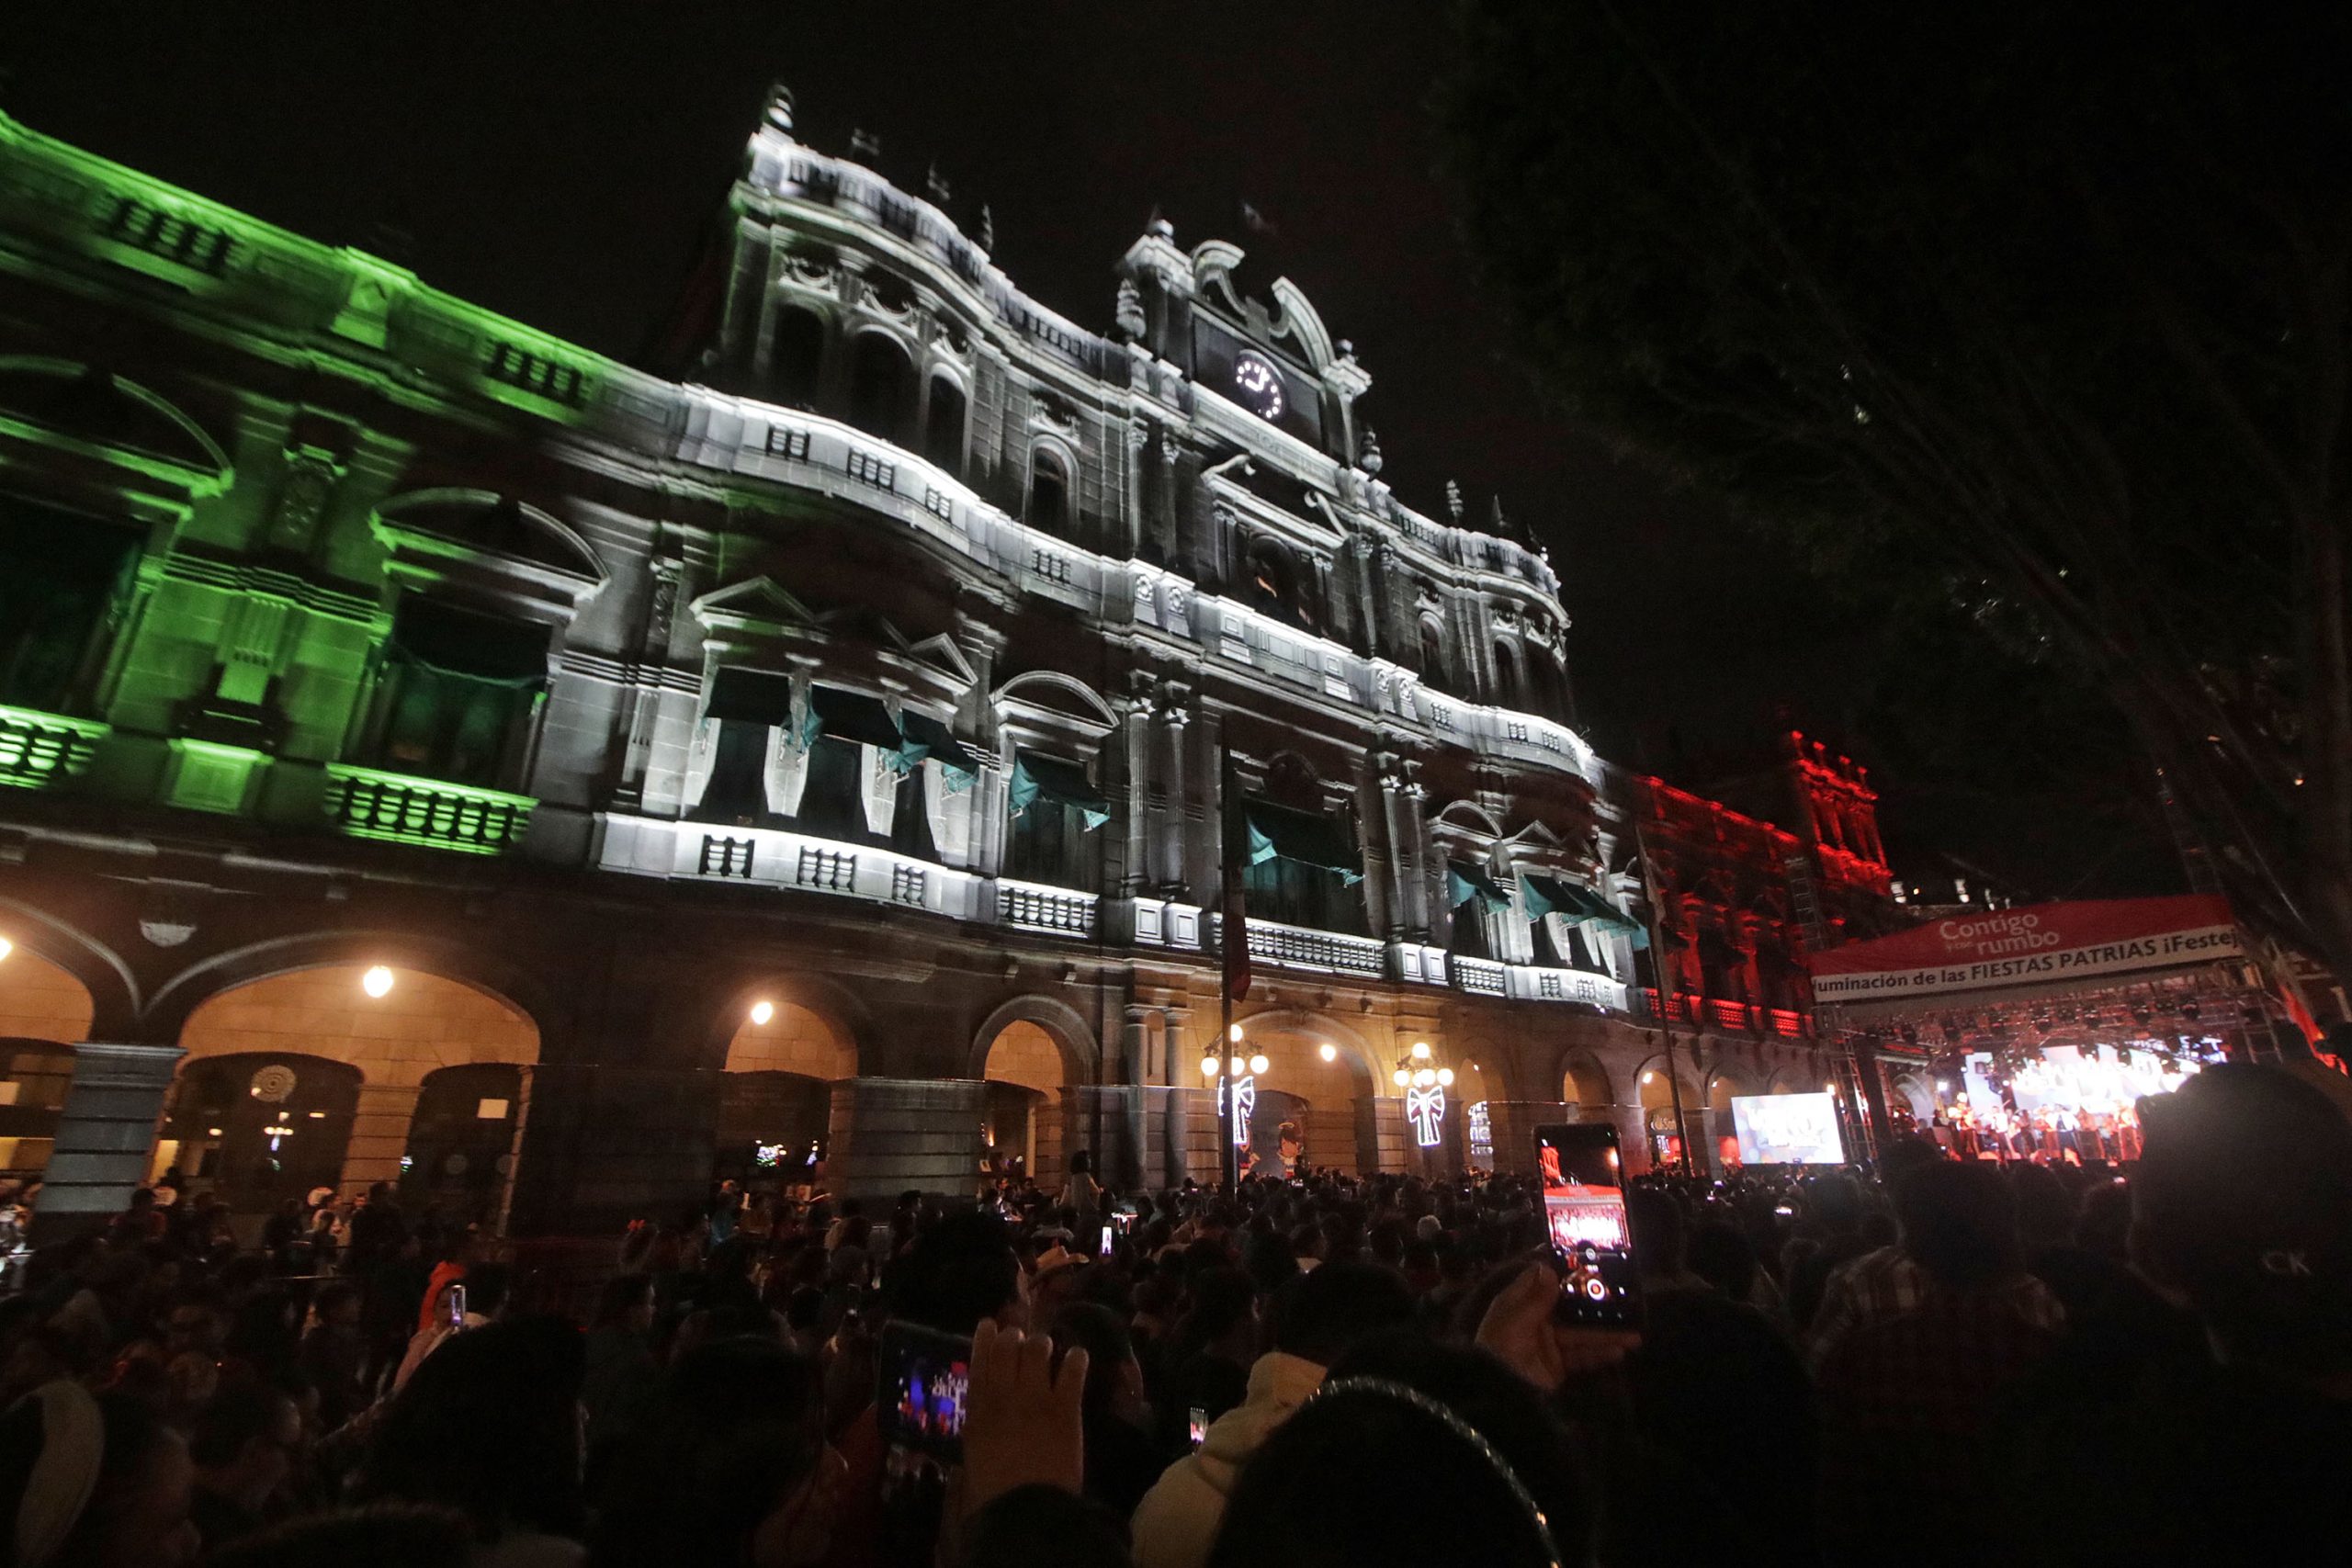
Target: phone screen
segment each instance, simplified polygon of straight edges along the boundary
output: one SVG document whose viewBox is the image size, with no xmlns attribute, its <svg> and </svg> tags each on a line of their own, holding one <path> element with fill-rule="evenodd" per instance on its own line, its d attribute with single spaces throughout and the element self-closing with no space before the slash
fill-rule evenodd
<svg viewBox="0 0 2352 1568">
<path fill-rule="evenodd" d="M 1208 1423 L 1204 1407 L 1195 1405 L 1189 1408 L 1188 1422 L 1188 1440 L 1191 1448 L 1197 1449 L 1204 1442 Z"/>
<path fill-rule="evenodd" d="M 1106 1224 L 1101 1227 L 1098 1249 L 1099 1256 L 1105 1258 L 1113 1257 L 1115 1230 L 1112 1224 Z"/>
<path fill-rule="evenodd" d="M 886 1447 L 952 1464 L 959 1460 L 969 1383 L 970 1339 L 912 1325 L 894 1321 L 883 1328 L 877 1353 L 879 1379 L 877 1408 L 881 1437 Z"/>
<path fill-rule="evenodd" d="M 1622 1159 L 1615 1128 L 1605 1123 L 1538 1126 L 1535 1134 L 1546 1224 L 1551 1243 L 1566 1267 L 1558 1316 L 1566 1321 L 1611 1327 L 1634 1327 L 1639 1318 L 1638 1286 L 1623 1192 Z"/>
<path fill-rule="evenodd" d="M 447 1325 L 452 1329 L 462 1329 L 465 1325 L 467 1293 L 463 1282 L 453 1282 L 445 1289 L 447 1304 Z"/>
</svg>

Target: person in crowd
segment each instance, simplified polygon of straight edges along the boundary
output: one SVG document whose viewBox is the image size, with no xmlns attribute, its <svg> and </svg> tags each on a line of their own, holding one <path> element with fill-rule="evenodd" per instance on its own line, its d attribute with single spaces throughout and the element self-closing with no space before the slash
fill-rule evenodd
<svg viewBox="0 0 2352 1568">
<path fill-rule="evenodd" d="M 1206 1562 L 1227 1499 L 1250 1458 L 1319 1385 L 1329 1364 L 1348 1348 L 1374 1334 L 1412 1322 L 1413 1300 L 1397 1274 L 1375 1265 L 1335 1261 L 1287 1284 L 1272 1313 L 1272 1348 L 1249 1369 L 1246 1398 L 1210 1425 L 1199 1449 L 1173 1464 L 1135 1509 L 1134 1526 L 1139 1568 L 1198 1568 Z"/>
<path fill-rule="evenodd" d="M 361 1328 L 363 1300 L 359 1288 L 347 1280 L 334 1280 L 321 1285 L 311 1303 L 311 1322 L 300 1341 L 299 1367 L 319 1393 L 321 1427 L 333 1431 L 358 1414 L 370 1402 L 366 1382 L 366 1347 Z"/>
<path fill-rule="evenodd" d="M 197 1472 L 191 1514 L 208 1551 L 254 1534 L 269 1521 L 282 1502 L 302 1444 L 302 1419 L 295 1401 L 283 1392 L 250 1377 L 241 1377 L 222 1387 L 198 1415 L 187 1446 Z"/>
<path fill-rule="evenodd" d="M 1079 1348 L 1088 1354 L 1088 1370 L 1082 1404 L 1084 1433 L 1084 1492 L 1123 1519 L 1128 1517 L 1167 1468 L 1171 1454 L 1154 1436 L 1153 1415 L 1146 1394 L 1143 1373 L 1126 1323 L 1116 1311 L 1088 1300 L 1066 1304 L 1052 1321 L 1052 1338 L 1065 1351 Z"/>
<path fill-rule="evenodd" d="M 438 1505 L 461 1510 L 471 1523 L 483 1568 L 567 1568 L 582 1560 L 584 1518 L 579 1400 L 585 1365 L 582 1334 L 570 1323 L 545 1317 L 518 1319 L 456 1336 L 424 1362 L 380 1416 L 353 1491 L 356 1501 L 391 1500 Z"/>
<path fill-rule="evenodd" d="M 507 1266 L 491 1262 L 472 1264 L 433 1293 L 418 1331 L 412 1337 L 393 1378 L 392 1390 L 396 1393 L 407 1384 L 422 1363 L 456 1333 L 481 1328 L 499 1319 L 505 1310 L 512 1277 Z M 453 1314 L 453 1309 L 462 1298 L 463 1311 Z"/>
<path fill-rule="evenodd" d="M 1091 1150 L 1080 1148 L 1069 1156 L 1067 1181 L 1060 1197 L 1059 1207 L 1067 1214 L 1071 1216 L 1076 1234 L 1082 1239 L 1090 1234 L 1092 1226 L 1099 1224 L 1103 1201 L 1103 1190 L 1093 1176 Z"/>
<path fill-rule="evenodd" d="M 0 1535 L 12 1568 L 182 1568 L 196 1562 L 201 1540 L 190 1517 L 195 1472 L 186 1443 L 138 1400 L 118 1393 L 93 1394 L 69 1378 L 47 1382 L 0 1414 Z"/>
<path fill-rule="evenodd" d="M 1249 1397 L 1251 1368 L 1261 1349 L 1256 1290 L 1250 1274 L 1227 1264 L 1211 1262 L 1193 1275 L 1186 1288 L 1184 1311 L 1178 1320 L 1164 1363 L 1168 1367 L 1160 1394 L 1159 1428 L 1163 1441 L 1173 1442 L 1196 1410 L 1202 1420 L 1213 1422 Z M 1221 1244 L 1214 1244 L 1210 1258 L 1225 1257 Z"/>
<path fill-rule="evenodd" d="M 591 1568 L 703 1568 L 709 1564 L 744 1564 L 763 1568 L 814 1568 L 828 1553 L 845 1465 L 823 1438 L 820 1374 L 815 1363 L 770 1338 L 748 1336 L 707 1343 L 673 1367 L 643 1427 L 628 1439 L 621 1461 L 613 1466 L 588 1558 Z"/>
<path fill-rule="evenodd" d="M 616 1445 L 641 1423 L 661 1384 L 662 1368 L 651 1341 L 655 1312 L 651 1277 L 642 1273 L 624 1273 L 607 1281 L 602 1290 L 584 1347 L 585 1367 L 582 1394 L 591 1477 L 597 1475 Z"/>
</svg>

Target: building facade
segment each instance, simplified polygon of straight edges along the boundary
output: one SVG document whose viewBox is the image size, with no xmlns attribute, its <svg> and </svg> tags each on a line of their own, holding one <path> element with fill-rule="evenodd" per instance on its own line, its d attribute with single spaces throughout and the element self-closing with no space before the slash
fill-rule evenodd
<svg viewBox="0 0 2352 1568">
<path fill-rule="evenodd" d="M 1246 835 L 1251 991 L 1237 1010 L 1258 1074 L 1253 1145 L 1293 1120 L 1314 1163 L 1385 1170 L 1523 1164 L 1528 1127 L 1558 1117 L 1614 1119 L 1639 1161 L 1672 1122 L 1640 854 L 1648 845 L 1687 1130 L 1703 1145 L 1728 1095 L 1824 1082 L 1800 974 L 1807 931 L 1879 910 L 1887 883 L 1867 784 L 1792 742 L 1799 833 L 1608 766 L 1576 731 L 1555 569 L 1529 545 L 1400 504 L 1357 407 L 1372 378 L 1287 278 L 1250 298 L 1230 243 L 1182 247 L 1157 223 L 1120 259 L 1107 336 L 1028 299 L 937 206 L 796 140 L 781 91 L 754 133 L 677 375 L 635 370 L 449 298 L 371 255 L 311 243 L 0 119 L 0 1048 L 11 1054 L 5 1163 L 48 1175 L 43 1218 L 96 1211 L 166 1164 L 254 1209 L 307 1189 L 384 1181 L 524 1233 L 590 1232 L 692 1204 L 717 1174 L 797 1173 L 814 1149 L 836 1190 L 965 1190 L 992 1153 L 1053 1179 L 1078 1146 L 1123 1181 L 1212 1174 L 1225 780 Z M 1454 1075 L 1444 1114 L 1410 1119 L 1393 1073 L 1418 1042 Z"/>
</svg>

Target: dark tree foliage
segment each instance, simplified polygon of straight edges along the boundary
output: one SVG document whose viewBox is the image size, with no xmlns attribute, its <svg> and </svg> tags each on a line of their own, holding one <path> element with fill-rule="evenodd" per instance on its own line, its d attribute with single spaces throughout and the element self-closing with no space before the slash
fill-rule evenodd
<svg viewBox="0 0 2352 1568">
<path fill-rule="evenodd" d="M 1940 613 L 1973 626 L 2012 659 L 2098 692 L 2124 720 L 2209 845 L 2245 919 L 2352 973 L 2352 672 L 2346 663 L 2352 234 L 2352 97 L 2342 85 L 2352 34 L 2345 9 L 2155 0 L 2130 7 L 2066 0 L 2016 6 L 1472 0 L 1462 8 L 1463 62 L 1441 100 L 1474 249 L 1518 314 L 1534 367 L 1570 408 L 1635 451 L 1792 533 L 1820 570 L 1863 582 L 1890 615 Z"/>
</svg>

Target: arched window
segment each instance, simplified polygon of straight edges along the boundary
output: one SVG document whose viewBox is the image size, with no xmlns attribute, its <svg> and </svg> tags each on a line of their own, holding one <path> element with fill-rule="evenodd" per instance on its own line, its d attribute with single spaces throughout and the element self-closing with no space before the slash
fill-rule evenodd
<svg viewBox="0 0 2352 1568">
<path fill-rule="evenodd" d="M 812 411 L 819 394 L 826 333 L 825 321 L 814 312 L 797 308 L 783 310 L 776 322 L 771 364 L 775 394 L 780 402 L 792 407 Z"/>
<path fill-rule="evenodd" d="M 931 462 L 953 474 L 961 475 L 965 443 L 966 400 L 960 387 L 949 377 L 936 376 L 931 380 L 923 448 L 924 455 Z"/>
<path fill-rule="evenodd" d="M 1523 702 L 1523 684 L 1521 679 L 1517 650 L 1509 640 L 1498 639 L 1494 645 L 1495 686 L 1494 698 L 1500 705 L 1513 705 Z"/>
<path fill-rule="evenodd" d="M 1068 536 L 1071 519 L 1069 474 L 1060 457 L 1046 447 L 1033 450 L 1029 491 L 1023 519 L 1031 525 L 1059 536 Z"/>
<path fill-rule="evenodd" d="M 869 332 L 857 337 L 852 362 L 851 423 L 869 434 L 884 439 L 905 444 L 911 402 L 911 368 L 906 354 L 893 339 L 880 332 Z"/>
<path fill-rule="evenodd" d="M 1276 540 L 1261 537 L 1249 546 L 1246 570 L 1247 593 L 1254 607 L 1279 615 L 1286 615 L 1295 591 L 1295 573 L 1288 551 Z"/>
<path fill-rule="evenodd" d="M 1419 631 L 1419 670 L 1424 683 L 1435 689 L 1447 690 L 1448 681 L 1443 651 L 1443 639 L 1440 623 L 1433 615 L 1420 620 Z"/>
</svg>

